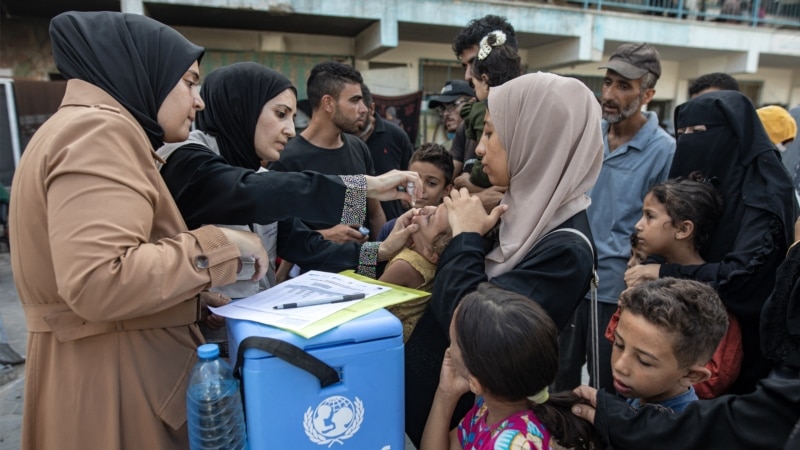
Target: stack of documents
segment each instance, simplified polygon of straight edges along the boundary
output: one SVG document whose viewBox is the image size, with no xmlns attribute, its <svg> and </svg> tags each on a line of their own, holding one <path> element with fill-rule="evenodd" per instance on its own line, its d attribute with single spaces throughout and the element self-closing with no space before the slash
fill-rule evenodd
<svg viewBox="0 0 800 450">
<path fill-rule="evenodd" d="M 306 338 L 310 338 L 348 321 L 385 307 L 429 295 L 429 293 L 378 281 L 347 271 L 339 274 L 316 271 L 310 271 L 252 296 L 244 298 L 218 308 L 210 308 L 213 313 L 230 318 L 254 321 L 290 331 Z M 360 297 L 364 298 L 352 300 L 346 299 Z"/>
</svg>

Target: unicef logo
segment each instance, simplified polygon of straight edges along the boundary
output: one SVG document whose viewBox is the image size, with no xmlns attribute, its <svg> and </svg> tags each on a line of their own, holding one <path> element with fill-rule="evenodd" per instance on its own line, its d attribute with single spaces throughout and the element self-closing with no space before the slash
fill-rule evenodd
<svg viewBox="0 0 800 450">
<path fill-rule="evenodd" d="M 354 403 L 344 396 L 332 396 L 324 400 L 312 411 L 310 406 L 304 416 L 304 431 L 312 442 L 322 445 L 327 444 L 329 448 L 335 443 L 344 444 L 343 440 L 351 438 L 358 431 L 363 420 L 364 412 L 363 402 L 356 396 Z"/>
</svg>

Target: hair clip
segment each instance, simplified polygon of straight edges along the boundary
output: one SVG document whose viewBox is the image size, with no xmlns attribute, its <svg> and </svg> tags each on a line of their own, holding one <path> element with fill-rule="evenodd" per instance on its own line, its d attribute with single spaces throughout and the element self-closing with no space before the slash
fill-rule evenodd
<svg viewBox="0 0 800 450">
<path fill-rule="evenodd" d="M 484 37 L 480 41 L 478 54 L 477 56 L 479 60 L 483 60 L 488 57 L 492 50 L 492 47 L 503 45 L 506 41 L 506 37 L 505 33 L 499 30 L 496 30 L 489 33 Z M 491 37 L 495 37 L 494 42 L 490 44 L 488 39 Z"/>
<path fill-rule="evenodd" d="M 709 185 L 715 188 L 719 186 L 720 182 L 720 180 L 716 177 L 705 177 L 702 179 L 702 183 Z"/>
<path fill-rule="evenodd" d="M 549 398 L 549 392 L 547 387 L 541 390 L 541 391 L 534 395 L 527 397 L 528 400 L 536 404 L 542 404 L 546 402 Z"/>
</svg>

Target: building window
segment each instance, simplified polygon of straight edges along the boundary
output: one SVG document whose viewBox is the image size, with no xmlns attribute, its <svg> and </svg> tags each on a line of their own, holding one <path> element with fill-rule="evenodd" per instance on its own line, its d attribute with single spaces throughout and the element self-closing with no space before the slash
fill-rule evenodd
<svg viewBox="0 0 800 450">
<path fill-rule="evenodd" d="M 600 100 L 602 93 L 602 88 L 605 76 L 597 76 L 575 75 L 566 75 L 564 76 L 575 78 L 583 82 L 594 94 Z"/>
<path fill-rule="evenodd" d="M 763 81 L 755 81 L 737 80 L 740 86 L 740 90 L 743 94 L 749 98 L 754 105 L 760 105 L 762 101 L 760 100 L 763 87 Z"/>
<path fill-rule="evenodd" d="M 422 59 L 419 64 L 420 70 L 420 88 L 423 92 L 425 100 L 430 96 L 439 94 L 447 80 L 464 79 L 464 69 L 458 61 Z"/>
</svg>

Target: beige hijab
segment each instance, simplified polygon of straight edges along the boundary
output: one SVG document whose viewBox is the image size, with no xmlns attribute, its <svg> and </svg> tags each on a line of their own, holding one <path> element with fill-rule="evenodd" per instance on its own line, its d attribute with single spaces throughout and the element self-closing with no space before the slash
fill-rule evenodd
<svg viewBox="0 0 800 450">
<path fill-rule="evenodd" d="M 603 145 L 601 126 L 601 107 L 592 92 L 581 82 L 575 79 L 539 72 L 522 76 L 490 89 L 488 108 L 496 131 L 507 153 L 510 179 L 508 189 L 500 202 L 509 206 L 499 225 L 499 243 L 486 257 L 486 273 L 491 278 L 511 270 L 523 259 L 540 238 L 577 213 L 590 205 L 590 199 L 586 194 L 594 185 L 602 165 Z"/>
</svg>

